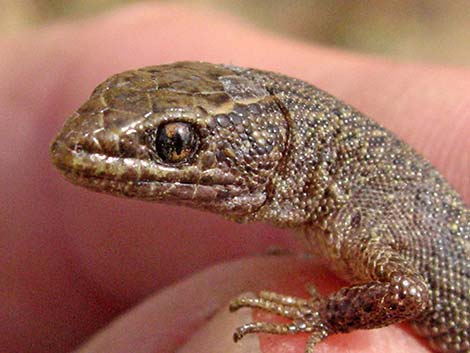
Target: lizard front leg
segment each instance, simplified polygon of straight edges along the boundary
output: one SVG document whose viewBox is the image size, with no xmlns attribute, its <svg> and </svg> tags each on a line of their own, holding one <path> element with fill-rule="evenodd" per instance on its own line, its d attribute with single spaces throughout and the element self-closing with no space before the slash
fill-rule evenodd
<svg viewBox="0 0 470 353">
<path fill-rule="evenodd" d="M 420 274 L 412 270 L 402 257 L 380 239 L 387 239 L 383 234 L 377 235 L 373 232 L 361 234 L 355 234 L 355 240 L 345 242 L 342 246 L 348 246 L 346 258 L 350 258 L 350 266 L 356 266 L 352 270 L 364 274 L 363 270 L 368 270 L 363 282 L 343 288 L 327 297 L 322 297 L 310 289 L 312 296 L 309 300 L 291 297 L 269 292 L 261 292 L 257 298 L 244 297 L 233 300 L 229 306 L 232 311 L 242 307 L 259 308 L 291 319 L 292 323 L 284 324 L 276 324 L 264 322 L 248 323 L 238 328 L 234 335 L 235 340 L 241 339 L 245 334 L 258 332 L 280 334 L 290 334 L 302 332 L 311 333 L 306 349 L 307 353 L 313 352 L 314 346 L 323 339 L 331 334 L 348 332 L 358 329 L 368 329 L 380 327 L 417 317 L 426 307 L 429 303 L 427 284 Z"/>
</svg>

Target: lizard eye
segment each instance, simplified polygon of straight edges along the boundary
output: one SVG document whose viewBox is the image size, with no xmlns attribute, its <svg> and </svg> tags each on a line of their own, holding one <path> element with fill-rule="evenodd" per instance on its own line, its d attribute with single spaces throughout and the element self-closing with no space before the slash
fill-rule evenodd
<svg viewBox="0 0 470 353">
<path fill-rule="evenodd" d="M 197 148 L 198 144 L 198 137 L 193 125 L 182 122 L 171 122 L 160 125 L 158 128 L 155 139 L 155 150 L 160 158 L 165 162 L 173 164 L 181 162 L 186 160 L 193 155 Z"/>
</svg>

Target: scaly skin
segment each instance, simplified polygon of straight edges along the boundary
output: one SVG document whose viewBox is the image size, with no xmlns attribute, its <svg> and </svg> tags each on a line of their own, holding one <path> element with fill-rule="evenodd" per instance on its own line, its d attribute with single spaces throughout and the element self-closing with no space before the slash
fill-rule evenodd
<svg viewBox="0 0 470 353">
<path fill-rule="evenodd" d="M 311 298 L 307 300 L 262 291 L 257 298 L 240 298 L 232 301 L 230 308 L 253 307 L 264 309 L 292 319 L 291 324 L 250 323 L 238 328 L 234 336 L 235 341 L 252 332 L 283 334 L 301 332 L 312 333 L 305 352 L 313 352 L 315 344 L 331 334 L 359 329 L 375 328 L 409 320 L 418 334 L 425 337 L 436 352 L 470 352 L 470 213 L 459 196 L 430 164 L 392 134 L 351 107 L 306 82 L 273 73 L 238 67 L 189 62 L 183 62 L 129 71 L 115 75 L 96 88 L 89 100 L 69 118 L 51 146 L 51 155 L 54 163 L 71 182 L 101 192 L 128 197 L 179 204 L 215 212 L 235 221 L 264 221 L 303 232 L 309 241 L 313 252 L 326 258 L 337 273 L 351 284 L 327 297 L 320 296 L 310 287 Z"/>
</svg>

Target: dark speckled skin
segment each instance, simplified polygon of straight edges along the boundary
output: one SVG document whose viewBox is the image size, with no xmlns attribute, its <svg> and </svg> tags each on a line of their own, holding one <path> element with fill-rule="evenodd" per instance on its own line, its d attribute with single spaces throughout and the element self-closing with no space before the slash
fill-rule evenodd
<svg viewBox="0 0 470 353">
<path fill-rule="evenodd" d="M 236 340 L 251 332 L 289 333 L 304 332 L 312 333 L 305 352 L 313 352 L 315 344 L 330 334 L 384 326 L 406 320 L 410 320 L 417 333 L 425 337 L 436 352 L 470 352 L 470 213 L 461 199 L 436 170 L 409 147 L 383 128 L 344 103 L 305 82 L 274 73 L 237 67 L 190 62 L 183 62 L 129 71 L 113 76 L 97 87 L 88 101 L 69 118 L 51 146 L 52 161 L 71 182 L 98 191 L 127 197 L 175 203 L 212 211 L 238 221 L 264 221 L 303 232 L 312 246 L 312 251 L 326 258 L 336 272 L 352 285 L 326 297 L 320 297 L 313 289 L 309 300 L 293 298 L 270 292 L 261 292 L 257 298 L 240 298 L 231 302 L 232 311 L 244 306 L 262 308 L 293 319 L 291 324 L 251 323 L 238 328 L 234 336 Z"/>
</svg>

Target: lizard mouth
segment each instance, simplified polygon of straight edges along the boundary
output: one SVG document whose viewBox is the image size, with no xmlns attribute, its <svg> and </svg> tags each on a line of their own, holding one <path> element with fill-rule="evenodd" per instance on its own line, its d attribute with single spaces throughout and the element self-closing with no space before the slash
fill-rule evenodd
<svg viewBox="0 0 470 353">
<path fill-rule="evenodd" d="M 75 184 L 99 192 L 151 201 L 163 200 L 166 202 L 189 205 L 193 203 L 204 204 L 212 204 L 223 199 L 236 197 L 245 193 L 245 187 L 233 184 L 234 178 L 231 174 L 215 169 L 201 171 L 195 166 L 187 166 L 183 168 L 176 168 L 160 165 L 152 160 L 127 157 L 109 156 L 103 153 L 86 151 L 82 148 L 72 148 L 59 139 L 55 139 L 50 148 L 50 153 L 53 163 L 66 179 Z"/>
</svg>

